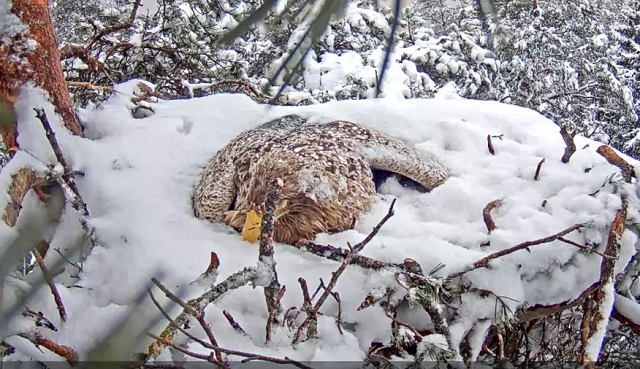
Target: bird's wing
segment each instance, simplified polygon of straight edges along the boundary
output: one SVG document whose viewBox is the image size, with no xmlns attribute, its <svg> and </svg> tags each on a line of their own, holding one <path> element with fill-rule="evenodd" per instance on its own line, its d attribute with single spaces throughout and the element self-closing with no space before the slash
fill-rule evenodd
<svg viewBox="0 0 640 369">
<path fill-rule="evenodd" d="M 196 216 L 214 222 L 224 222 L 226 212 L 229 211 L 234 202 L 237 190 L 234 181 L 236 169 L 232 161 L 225 157 L 224 152 L 221 152 L 212 160 L 207 168 L 203 173 L 199 183 L 196 186 L 194 190 L 193 205 Z"/>
<path fill-rule="evenodd" d="M 429 191 L 442 184 L 450 175 L 448 169 L 443 165 L 432 155 L 424 151 L 409 145 L 399 140 L 383 135 L 378 135 L 374 133 L 370 139 L 361 142 L 362 148 L 362 153 L 372 169 L 383 170 L 399 174 L 412 180 L 422 185 Z"/>
</svg>

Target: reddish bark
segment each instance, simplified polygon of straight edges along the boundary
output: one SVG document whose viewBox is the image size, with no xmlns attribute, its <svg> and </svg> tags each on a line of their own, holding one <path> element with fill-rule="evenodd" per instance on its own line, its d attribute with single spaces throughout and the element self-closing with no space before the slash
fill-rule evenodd
<svg viewBox="0 0 640 369">
<path fill-rule="evenodd" d="M 0 95 L 10 103 L 15 103 L 22 87 L 29 82 L 33 83 L 47 92 L 61 117 L 66 128 L 74 134 L 79 136 L 83 135 L 69 95 L 60 63 L 60 59 L 47 0 L 13 0 L 11 12 L 19 18 L 24 25 L 28 27 L 28 34 L 22 33 L 13 36 L 8 43 L 0 44 Z M 15 125 L 4 128 L 2 138 L 8 148 L 17 147 L 17 134 Z"/>
</svg>

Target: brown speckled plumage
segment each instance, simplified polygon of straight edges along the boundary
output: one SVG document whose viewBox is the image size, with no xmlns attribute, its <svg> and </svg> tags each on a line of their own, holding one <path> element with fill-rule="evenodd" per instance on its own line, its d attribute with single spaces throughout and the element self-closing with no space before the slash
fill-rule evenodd
<svg viewBox="0 0 640 369">
<path fill-rule="evenodd" d="M 256 128 L 242 133 L 216 154 L 204 172 L 194 191 L 193 204 L 196 216 L 214 222 L 223 222 L 239 230 L 243 227 L 248 211 L 253 208 L 260 211 L 270 184 L 278 177 L 284 181 L 278 213 L 287 212 L 277 220 L 274 235 L 274 241 L 293 244 L 301 239 L 313 239 L 317 233 L 341 231 L 352 228 L 358 215 L 369 209 L 376 194 L 371 168 L 397 173 L 413 180 L 430 190 L 444 182 L 450 173 L 432 156 L 387 135 L 359 125 L 343 121 L 336 121 L 329 123 L 309 123 L 302 117 L 290 115 L 266 123 Z"/>
</svg>

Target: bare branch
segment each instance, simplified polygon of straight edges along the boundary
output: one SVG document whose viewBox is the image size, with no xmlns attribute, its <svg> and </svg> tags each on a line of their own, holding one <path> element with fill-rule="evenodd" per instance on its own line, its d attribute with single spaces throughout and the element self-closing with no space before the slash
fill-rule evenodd
<svg viewBox="0 0 640 369">
<path fill-rule="evenodd" d="M 155 342 L 149 346 L 148 350 L 150 359 L 155 359 L 166 345 L 164 339 L 171 341 L 176 334 L 177 327 L 183 326 L 190 323 L 194 317 L 191 311 L 194 310 L 199 314 L 205 309 L 207 305 L 214 302 L 226 293 L 231 290 L 239 288 L 253 282 L 257 279 L 259 274 L 256 268 L 244 268 L 243 270 L 235 273 L 230 276 L 224 281 L 218 284 L 199 297 L 185 302 L 189 309 L 184 309 L 175 320 L 175 325 L 171 324 L 163 330 L 160 336 L 163 340 Z"/>
<path fill-rule="evenodd" d="M 172 293 L 163 285 L 155 278 L 152 278 L 152 282 L 159 288 L 163 291 L 168 298 L 180 305 L 184 309 L 183 313 L 185 312 L 195 317 L 198 322 L 205 332 L 210 341 L 213 346 L 218 346 L 217 342 L 209 324 L 205 320 L 204 314 L 204 309 L 198 309 L 194 306 L 190 306 L 189 303 L 185 302 Z M 222 362 L 222 357 L 216 352 L 218 362 Z"/>
<path fill-rule="evenodd" d="M 234 350 L 211 346 L 205 342 L 203 346 L 217 352 L 243 357 L 253 360 L 267 361 L 279 364 L 288 364 L 293 365 L 302 369 L 312 369 L 312 368 L 294 360 L 287 358 L 281 359 Z M 165 346 L 169 346 L 187 355 L 204 360 L 210 361 L 210 356 L 208 356 L 192 353 L 177 345 L 168 339 L 153 335 L 148 335 L 160 342 Z"/>
<path fill-rule="evenodd" d="M 23 316 L 34 320 L 34 323 L 36 327 L 44 327 L 53 331 L 57 331 L 57 329 L 54 324 L 45 317 L 42 312 L 36 312 L 32 310 L 27 310 L 22 313 Z"/>
<path fill-rule="evenodd" d="M 350 250 L 335 247 L 330 245 L 321 245 L 306 241 L 296 243 L 295 247 L 303 251 L 309 252 L 317 256 L 323 257 L 330 260 L 341 262 L 348 256 Z M 357 255 L 351 260 L 351 265 L 357 265 L 363 268 L 375 270 L 389 268 L 387 269 L 401 268 L 403 264 L 389 263 L 363 256 Z"/>
<path fill-rule="evenodd" d="M 274 321 L 277 310 L 276 306 L 280 304 L 280 301 L 286 291 L 286 287 L 282 286 L 274 302 L 274 306 L 272 306 L 270 310 L 269 308 L 270 313 L 267 321 L 266 330 L 266 342 L 269 342 L 271 339 L 271 328 Z"/>
<path fill-rule="evenodd" d="M 568 163 L 571 157 L 576 151 L 576 147 L 573 136 L 567 129 L 566 125 L 562 124 L 560 132 L 561 134 L 566 146 L 565 151 L 562 157 L 561 161 L 564 163 Z"/>
<path fill-rule="evenodd" d="M 390 206 L 388 213 L 385 216 L 365 239 L 351 248 L 350 252 L 338 268 L 332 275 L 332 277 L 329 283 L 326 287 L 323 294 L 319 298 L 311 310 L 314 313 L 307 313 L 307 317 L 305 320 L 295 333 L 292 344 L 296 344 L 300 339 L 302 331 L 308 326 L 307 337 L 312 339 L 315 335 L 317 328 L 309 324 L 315 322 L 315 316 L 330 294 L 337 283 L 338 279 L 355 256 L 359 252 L 370 242 L 387 220 L 394 215 L 393 209 L 396 201 L 395 198 Z"/>
<path fill-rule="evenodd" d="M 599 281 L 600 286 L 595 292 L 593 296 L 593 316 L 586 345 L 589 346 L 592 341 L 596 340 L 594 344 L 598 347 L 602 347 L 602 341 L 605 337 L 605 330 L 611 317 L 612 306 L 603 308 L 604 304 L 613 303 L 615 296 L 615 290 L 614 286 L 615 281 L 614 272 L 615 267 L 622 245 L 621 241 L 623 233 L 625 229 L 625 223 L 627 212 L 627 200 L 626 196 L 622 196 L 622 207 L 617 213 L 610 230 L 605 251 L 605 255 L 611 256 L 611 258 L 603 258 L 601 264 L 600 280 Z M 587 352 L 583 353 L 583 362 L 595 363 L 598 358 L 598 353 Z M 591 357 L 594 353 L 596 357 Z"/>
<path fill-rule="evenodd" d="M 510 248 L 502 250 L 487 256 L 466 267 L 461 271 L 451 274 L 446 278 L 451 279 L 456 278 L 471 271 L 481 268 L 488 268 L 491 260 L 504 256 L 523 249 L 526 249 L 531 246 L 552 242 L 567 234 L 579 229 L 585 227 L 585 224 L 576 224 L 554 235 L 533 241 L 526 241 Z"/>
<path fill-rule="evenodd" d="M 23 333 L 17 335 L 33 343 L 37 347 L 41 346 L 54 353 L 60 356 L 65 358 L 69 363 L 76 363 L 78 360 L 78 355 L 76 351 L 69 347 L 59 344 L 55 342 L 50 339 L 43 336 L 39 333 L 34 331 L 35 332 Z"/>
<path fill-rule="evenodd" d="M 225 310 L 224 309 L 223 314 L 228 321 L 229 323 L 234 329 L 237 333 L 239 333 L 244 336 L 247 336 L 247 334 L 242 328 L 235 320 L 231 314 L 227 311 Z"/>
<path fill-rule="evenodd" d="M 67 322 L 67 316 L 65 308 L 57 288 L 41 255 L 35 247 L 32 252 L 35 257 L 38 264 L 42 272 L 43 276 L 51 291 L 53 296 L 62 322 Z"/>
<path fill-rule="evenodd" d="M 488 148 L 489 152 L 493 155 L 495 155 L 495 151 L 493 146 L 492 141 L 491 135 L 488 135 L 487 138 Z"/>
<path fill-rule="evenodd" d="M 544 157 L 538 164 L 535 172 L 534 179 L 535 180 L 537 181 L 539 178 L 540 173 L 542 165 L 545 161 Z"/>
<path fill-rule="evenodd" d="M 500 200 L 495 200 L 487 204 L 483 210 L 483 216 L 485 224 L 489 233 L 490 233 L 497 228 L 491 216 L 491 212 L 494 208 L 502 206 L 502 201 Z"/>
<path fill-rule="evenodd" d="M 265 298 L 270 317 L 277 320 L 277 314 L 281 313 L 282 309 L 277 298 L 281 288 L 278 279 L 276 268 L 276 263 L 274 258 L 273 239 L 275 216 L 276 211 L 283 185 L 283 181 L 279 178 L 273 183 L 272 190 L 266 196 L 264 204 L 264 209 L 260 231 L 259 257 L 259 261 L 269 265 L 273 276 L 271 283 L 264 290 Z M 270 336 L 269 330 L 266 336 Z"/>
<path fill-rule="evenodd" d="M 520 310 L 516 316 L 519 323 L 525 323 L 552 315 L 562 311 L 579 305 L 589 296 L 600 287 L 600 282 L 595 282 L 583 291 L 577 298 L 564 301 L 556 304 L 548 305 L 535 305 L 525 310 Z"/>
<path fill-rule="evenodd" d="M 581 249 L 586 250 L 589 252 L 592 252 L 604 258 L 613 258 L 609 255 L 606 255 L 599 252 L 598 251 L 591 248 L 567 239 L 563 237 L 559 237 L 558 240 Z"/>
<path fill-rule="evenodd" d="M 631 177 L 636 177 L 634 167 L 616 153 L 614 149 L 606 145 L 603 145 L 598 148 L 596 152 L 602 156 L 611 164 L 618 167 L 621 171 L 624 178 L 627 183 L 631 183 Z"/>
</svg>

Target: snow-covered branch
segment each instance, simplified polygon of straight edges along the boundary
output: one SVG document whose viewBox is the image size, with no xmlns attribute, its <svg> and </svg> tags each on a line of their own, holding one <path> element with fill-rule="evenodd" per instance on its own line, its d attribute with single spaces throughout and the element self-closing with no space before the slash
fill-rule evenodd
<svg viewBox="0 0 640 369">
<path fill-rule="evenodd" d="M 464 268 L 461 271 L 450 274 L 447 278 L 452 279 L 459 277 L 471 271 L 481 268 L 489 268 L 489 262 L 492 260 L 532 246 L 548 243 L 554 241 L 567 234 L 586 226 L 586 224 L 576 224 L 554 235 L 531 241 L 526 241 L 512 247 L 494 253 L 487 256 Z"/>
</svg>

